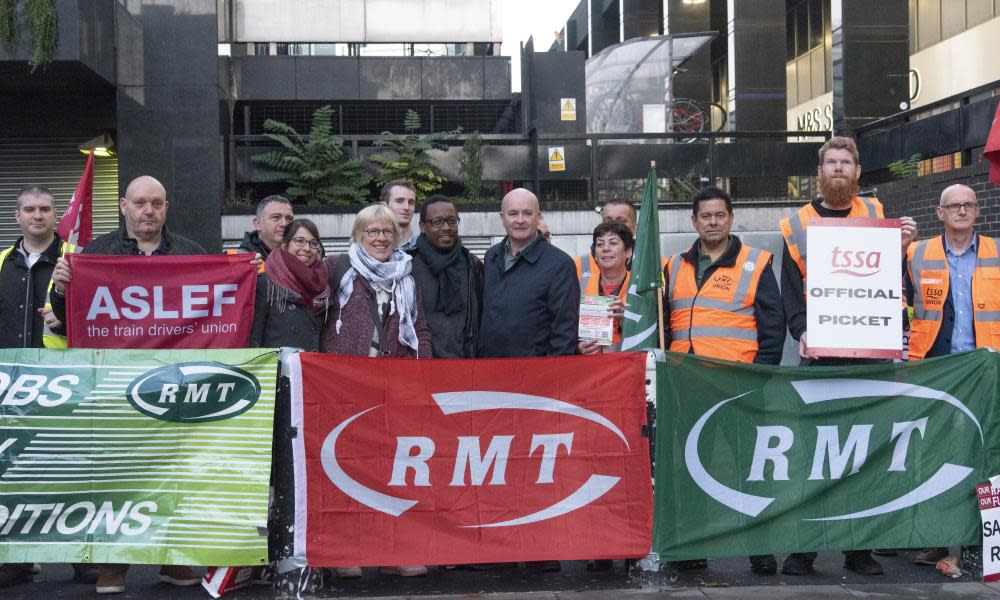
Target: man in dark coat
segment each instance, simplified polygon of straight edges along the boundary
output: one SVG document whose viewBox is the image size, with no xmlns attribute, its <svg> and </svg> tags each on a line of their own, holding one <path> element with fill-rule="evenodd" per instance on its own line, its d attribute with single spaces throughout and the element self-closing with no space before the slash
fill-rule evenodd
<svg viewBox="0 0 1000 600">
<path fill-rule="evenodd" d="M 460 218 L 452 201 L 444 195 L 433 195 L 425 202 L 420 211 L 420 235 L 413 250 L 412 275 L 423 297 L 423 304 L 432 338 L 433 358 L 472 358 L 476 356 L 483 301 L 483 266 L 480 260 L 463 247 L 459 235 Z"/>
<path fill-rule="evenodd" d="M 141 176 L 131 182 L 126 189 L 125 197 L 120 199 L 120 210 L 124 217 L 124 225 L 118 229 L 95 239 L 82 250 L 82 254 L 125 255 L 182 255 L 205 254 L 205 250 L 196 242 L 167 231 L 165 222 L 168 206 L 165 189 L 160 182 L 150 176 Z M 60 257 L 53 274 L 52 305 L 56 318 L 65 323 L 65 286 L 72 279 L 69 262 Z M 100 594 L 124 592 L 128 565 L 106 564 L 100 566 L 100 574 L 96 583 L 96 591 Z M 201 580 L 189 567 L 176 565 L 162 567 L 160 573 L 161 581 L 181 586 L 197 585 Z"/>
<path fill-rule="evenodd" d="M 577 348 L 580 290 L 573 260 L 565 253 L 548 242 L 538 231 L 541 214 L 537 197 L 527 189 L 519 188 L 508 193 L 503 199 L 500 214 L 507 236 L 488 250 L 485 257 L 484 306 L 479 343 L 478 357 L 520 357 L 573 355 Z"/>
</svg>

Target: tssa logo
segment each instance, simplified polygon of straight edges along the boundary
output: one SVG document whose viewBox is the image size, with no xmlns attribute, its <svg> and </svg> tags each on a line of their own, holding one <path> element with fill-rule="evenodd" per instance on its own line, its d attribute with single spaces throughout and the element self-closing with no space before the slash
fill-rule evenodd
<svg viewBox="0 0 1000 600">
<path fill-rule="evenodd" d="M 557 457 L 573 455 L 574 431 L 556 433 L 531 433 L 530 444 L 512 453 L 516 435 L 457 436 L 457 447 L 451 445 L 453 439 L 436 441 L 425 435 L 396 435 L 390 476 L 385 480 L 388 487 L 407 487 L 410 475 L 413 488 L 431 488 L 432 469 L 447 468 L 448 488 L 465 488 L 469 486 L 508 486 L 508 461 L 528 470 L 529 476 L 520 483 L 528 486 L 554 484 Z M 596 425 L 596 431 L 606 432 L 609 447 L 624 448 L 623 454 L 631 449 L 626 436 L 616 424 L 597 412 L 560 400 L 534 395 L 492 391 L 464 391 L 431 394 L 432 399 L 445 416 L 467 415 L 479 411 L 491 412 L 498 422 L 507 411 L 523 411 L 554 414 L 561 427 L 569 429 L 566 416 Z M 371 413 L 384 418 L 384 404 L 364 409 L 341 421 L 326 437 L 322 444 L 320 456 L 324 472 L 334 485 L 354 500 L 375 510 L 398 518 L 420 501 L 387 494 L 363 485 L 345 470 L 345 465 L 359 466 L 358 457 L 338 452 L 338 439 L 358 440 L 358 434 L 349 430 L 357 420 Z M 622 477 L 593 473 L 594 467 L 589 467 L 583 484 L 557 501 L 526 514 L 496 522 L 461 524 L 465 528 L 485 528 L 508 527 L 540 522 L 567 514 L 597 501 L 619 483 Z M 446 457 L 454 456 L 453 464 L 447 464 L 434 454 L 447 443 Z M 536 418 L 519 414 L 520 422 L 537 422 Z M 581 438 L 592 444 L 593 433 Z"/>
<path fill-rule="evenodd" d="M 832 269 L 831 273 L 848 275 L 856 277 L 867 277 L 880 273 L 881 252 L 864 250 L 841 250 L 839 246 L 835 246 L 832 251 L 831 264 Z"/>
<path fill-rule="evenodd" d="M 912 408 L 914 399 L 947 404 L 959 412 L 955 417 L 947 416 L 949 435 L 953 435 L 962 425 L 971 423 L 981 445 L 984 440 L 982 425 L 969 408 L 955 397 L 943 391 L 902 382 L 854 379 L 819 379 L 790 382 L 805 406 L 840 406 L 840 412 L 853 414 L 850 426 L 816 425 L 815 443 L 811 453 L 801 433 L 809 428 L 800 428 L 799 440 L 792 428 L 779 424 L 758 425 L 749 470 L 741 465 L 739 489 L 725 485 L 710 473 L 699 454 L 700 438 L 712 439 L 724 419 L 713 425 L 713 416 L 725 407 L 753 393 L 748 392 L 720 401 L 708 410 L 694 423 L 685 440 L 684 457 L 688 471 L 698 487 L 727 507 L 751 517 L 757 517 L 774 502 L 783 482 L 793 479 L 808 481 L 845 483 L 853 476 L 861 474 L 856 484 L 866 491 L 862 500 L 883 489 L 892 498 L 868 502 L 874 505 L 860 509 L 803 519 L 809 521 L 844 521 L 883 515 L 911 507 L 931 499 L 957 486 L 975 471 L 972 467 L 949 463 L 942 458 L 939 466 L 928 465 L 929 457 L 946 450 L 938 447 L 928 450 L 927 445 L 940 446 L 924 439 L 928 430 L 928 416 L 910 420 L 894 419 L 892 423 L 876 424 L 859 423 L 862 417 L 856 409 L 844 405 L 848 400 L 873 397 L 906 398 Z M 880 437 L 889 443 L 880 442 L 874 457 L 891 457 L 886 473 L 906 473 L 895 487 L 877 464 L 868 464 L 872 437 Z M 743 491 L 758 482 L 774 493 L 775 497 L 751 494 Z M 923 481 L 915 481 L 920 474 L 907 471 L 908 464 L 927 474 Z M 911 448 L 922 443 L 924 447 L 915 451 L 916 460 L 912 459 Z"/>
<path fill-rule="evenodd" d="M 145 372 L 130 383 L 125 394 L 132 406 L 145 415 L 165 421 L 195 423 L 228 419 L 239 415 L 250 409 L 257 401 L 261 392 L 260 384 L 254 375 L 241 369 L 217 362 L 193 362 L 168 365 Z"/>
</svg>

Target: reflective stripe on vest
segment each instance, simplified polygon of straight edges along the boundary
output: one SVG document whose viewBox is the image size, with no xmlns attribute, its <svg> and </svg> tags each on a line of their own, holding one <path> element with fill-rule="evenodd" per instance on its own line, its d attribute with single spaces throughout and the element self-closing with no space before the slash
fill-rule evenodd
<svg viewBox="0 0 1000 600">
<path fill-rule="evenodd" d="M 593 272 L 598 272 L 599 270 L 592 256 L 589 254 L 582 254 L 574 258 L 574 262 L 576 267 L 580 288 L 583 289 L 585 285 L 586 280 L 590 278 Z"/>
<path fill-rule="evenodd" d="M 909 360 L 922 360 L 934 345 L 941 328 L 944 306 L 950 293 L 950 275 L 942 236 L 911 244 L 907 254 L 907 263 L 913 288 L 914 312 L 910 327 Z M 974 328 L 977 348 L 987 347 L 1000 348 L 1000 256 L 996 239 L 978 235 L 978 248 L 976 265 L 971 284 Z"/>
<path fill-rule="evenodd" d="M 804 279 L 806 275 L 807 239 L 806 231 L 809 218 L 821 218 L 820 214 L 814 209 L 812 203 L 809 203 L 799 209 L 795 215 L 781 219 L 779 226 L 787 248 L 791 257 L 798 267 Z M 846 218 L 884 218 L 883 210 L 880 202 L 875 198 L 860 197 L 856 196 L 851 200 L 851 209 Z"/>
<path fill-rule="evenodd" d="M 43 344 L 45 348 L 67 348 L 66 337 L 53 333 L 43 321 Z M 76 246 L 67 242 L 62 242 L 60 246 L 60 251 L 59 256 L 63 256 L 68 253 L 72 253 L 76 251 Z M 54 283 L 50 276 L 46 292 L 45 309 L 51 310 L 51 303 L 50 299 L 52 290 Z M 0 252 L 0 268 L 1 270 L 9 254 L 14 250 L 14 245 Z"/>
<path fill-rule="evenodd" d="M 670 258 L 667 268 L 669 277 L 667 295 L 669 304 L 671 337 L 670 350 L 681 352 L 693 350 L 695 354 L 746 363 L 752 362 L 758 351 L 754 304 L 761 274 L 773 256 L 769 252 L 743 245 L 732 267 L 718 267 L 698 290 L 695 267 L 678 253 Z"/>
</svg>

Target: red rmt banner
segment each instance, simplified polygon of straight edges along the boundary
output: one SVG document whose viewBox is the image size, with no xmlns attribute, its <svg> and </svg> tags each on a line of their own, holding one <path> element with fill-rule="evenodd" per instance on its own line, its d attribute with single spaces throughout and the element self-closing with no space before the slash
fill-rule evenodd
<svg viewBox="0 0 1000 600">
<path fill-rule="evenodd" d="M 296 440 L 296 552 L 314 566 L 446 564 L 641 557 L 648 553 L 651 540 L 652 498 L 644 387 L 646 354 L 625 353 L 586 357 L 474 360 L 430 360 L 374 359 L 304 353 L 289 358 L 294 423 L 305 430 Z"/>
<path fill-rule="evenodd" d="M 252 325 L 257 269 L 244 255 L 157 256 L 153 257 L 68 254 L 73 280 L 67 287 L 67 343 L 70 348 L 169 349 L 243 348 L 247 346 Z"/>
</svg>

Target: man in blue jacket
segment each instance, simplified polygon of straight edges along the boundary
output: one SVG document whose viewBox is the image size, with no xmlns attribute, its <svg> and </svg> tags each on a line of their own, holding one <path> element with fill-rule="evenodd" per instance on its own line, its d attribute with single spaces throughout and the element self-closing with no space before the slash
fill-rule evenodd
<svg viewBox="0 0 1000 600">
<path fill-rule="evenodd" d="M 578 339 L 579 286 L 572 258 L 548 242 L 538 231 L 541 214 L 537 197 L 527 189 L 519 188 L 507 193 L 502 202 L 500 216 L 508 236 L 487 251 L 485 258 L 484 307 L 479 339 L 478 357 L 526 357 L 571 355 L 575 353 Z"/>
</svg>

